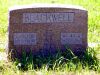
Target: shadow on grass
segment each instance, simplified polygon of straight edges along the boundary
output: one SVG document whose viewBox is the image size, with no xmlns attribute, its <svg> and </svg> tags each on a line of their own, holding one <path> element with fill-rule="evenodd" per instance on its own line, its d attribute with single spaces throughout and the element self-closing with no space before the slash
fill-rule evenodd
<svg viewBox="0 0 100 75">
<path fill-rule="evenodd" d="M 80 52 L 78 56 L 73 52 L 69 49 L 66 49 L 66 51 L 62 53 L 62 51 L 61 53 L 59 49 L 58 52 L 55 54 L 51 54 L 47 56 L 43 55 L 33 55 L 32 51 L 31 51 L 27 53 L 24 51 L 22 51 L 22 56 L 21 56 L 19 60 L 19 58 L 15 58 L 13 61 L 15 62 L 15 64 L 19 70 L 25 71 L 30 70 L 35 70 L 33 69 L 38 70 L 44 68 L 48 70 L 58 70 L 62 71 L 60 70 L 65 70 L 65 69 L 69 71 L 73 71 L 85 69 L 91 70 L 89 69 L 100 72 L 100 62 L 98 58 L 97 59 L 96 54 L 97 54 L 94 48 L 89 48 L 83 53 Z"/>
</svg>

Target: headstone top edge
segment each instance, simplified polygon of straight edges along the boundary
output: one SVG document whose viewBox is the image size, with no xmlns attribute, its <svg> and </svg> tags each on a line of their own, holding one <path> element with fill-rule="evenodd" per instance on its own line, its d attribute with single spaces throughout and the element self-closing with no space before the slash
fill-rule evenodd
<svg viewBox="0 0 100 75">
<path fill-rule="evenodd" d="M 32 9 L 37 8 L 62 8 L 73 9 L 77 9 L 87 11 L 86 9 L 80 6 L 75 5 L 71 5 L 59 4 L 41 4 L 37 3 L 39 4 L 26 5 L 20 5 L 22 6 L 18 5 L 20 6 L 14 6 L 9 8 L 9 11 L 11 11 L 23 9 L 34 8 Z"/>
</svg>

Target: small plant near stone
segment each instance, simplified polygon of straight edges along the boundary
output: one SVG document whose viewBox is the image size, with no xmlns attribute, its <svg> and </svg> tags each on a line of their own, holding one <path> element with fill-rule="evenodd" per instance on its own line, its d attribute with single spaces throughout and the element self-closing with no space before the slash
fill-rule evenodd
<svg viewBox="0 0 100 75">
<path fill-rule="evenodd" d="M 71 71 L 81 71 L 83 69 L 92 70 L 100 72 L 100 61 L 96 56 L 97 53 L 96 52 L 93 48 L 88 48 L 82 56 L 77 56 L 69 49 L 65 49 L 67 50 L 63 53 L 62 53 L 58 50 L 57 54 L 45 57 L 46 56 L 37 55 L 33 55 L 31 50 L 28 54 L 24 51 L 23 51 L 21 59 L 17 59 L 17 57 L 15 61 L 14 60 L 16 67 L 20 70 L 24 71 L 31 70 L 39 70 L 43 68 L 45 68 L 48 72 L 49 70 L 60 71 L 66 71 L 64 70 Z"/>
</svg>

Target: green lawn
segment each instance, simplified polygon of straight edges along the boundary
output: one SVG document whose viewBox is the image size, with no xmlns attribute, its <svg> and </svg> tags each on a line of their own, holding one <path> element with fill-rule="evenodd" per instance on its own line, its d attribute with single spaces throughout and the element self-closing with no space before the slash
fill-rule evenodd
<svg viewBox="0 0 100 75">
<path fill-rule="evenodd" d="M 89 44 L 91 42 L 100 43 L 100 0 L 0 0 L 0 51 L 3 51 L 7 42 L 7 34 L 8 28 L 7 30 L 8 26 L 8 13 L 9 13 L 8 11 L 9 7 L 16 5 L 32 4 L 37 3 L 52 3 L 67 4 L 65 5 L 69 4 L 78 5 L 83 7 L 88 10 L 88 40 Z M 8 63 L 4 62 L 1 62 L 0 60 L 0 75 L 1 73 L 5 75 L 7 74 L 10 75 L 16 75 L 14 74 L 19 75 L 25 74 L 27 75 L 27 73 L 35 75 L 38 75 L 40 73 L 40 75 L 41 75 L 42 72 L 43 74 L 44 75 L 54 75 L 54 74 L 58 75 L 62 75 L 62 74 L 59 73 L 64 73 L 63 75 L 67 74 L 69 73 L 69 74 L 73 75 L 77 74 L 75 75 L 88 75 L 92 74 L 90 75 L 96 75 L 94 74 L 100 75 L 100 73 L 95 73 L 97 72 L 86 69 L 85 70 L 80 68 L 80 72 L 79 70 L 74 72 L 68 72 L 66 71 L 67 69 L 62 72 L 58 71 L 58 72 L 51 71 L 47 71 L 47 69 L 45 68 L 43 68 L 37 71 L 35 70 L 24 72 L 19 71 L 14 65 L 12 67 L 12 64 L 7 62 Z M 100 46 L 99 48 L 100 44 L 97 48 L 94 49 L 98 51 L 100 52 Z M 36 74 L 37 72 L 38 74 Z M 9 72 L 10 71 L 12 72 Z M 6 73 L 3 73 L 4 72 Z"/>
</svg>

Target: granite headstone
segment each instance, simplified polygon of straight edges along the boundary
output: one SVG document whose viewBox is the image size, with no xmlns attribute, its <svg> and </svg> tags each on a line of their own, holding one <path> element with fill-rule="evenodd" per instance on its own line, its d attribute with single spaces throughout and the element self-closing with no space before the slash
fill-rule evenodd
<svg viewBox="0 0 100 75">
<path fill-rule="evenodd" d="M 88 30 L 87 19 L 88 17 L 87 12 L 84 8 L 76 6 L 65 5 L 45 4 L 38 5 L 33 4 L 35 5 L 23 6 L 18 6 L 10 9 L 9 14 L 9 34 L 8 38 L 9 42 L 8 45 L 8 49 L 9 53 L 13 48 L 13 50 L 17 50 L 17 52 L 21 53 L 24 49 L 24 51 L 28 51 L 32 50 L 33 54 L 34 54 L 37 52 L 42 52 L 46 54 L 51 53 L 55 53 L 57 49 L 59 49 L 63 51 L 67 48 L 66 47 L 70 48 L 71 50 L 75 52 L 80 51 L 84 51 L 87 47 L 87 34 Z"/>
</svg>

